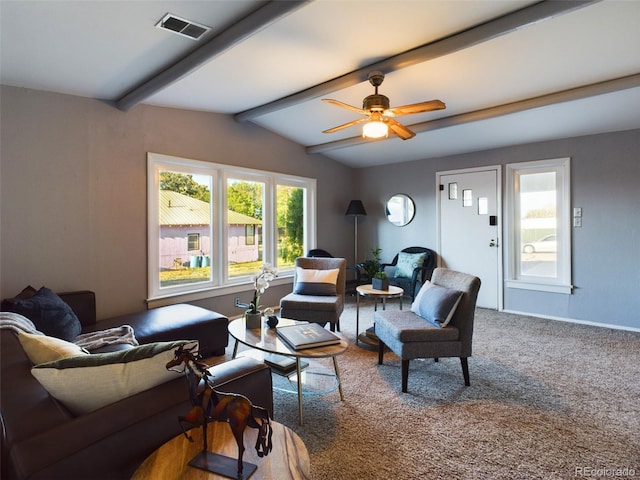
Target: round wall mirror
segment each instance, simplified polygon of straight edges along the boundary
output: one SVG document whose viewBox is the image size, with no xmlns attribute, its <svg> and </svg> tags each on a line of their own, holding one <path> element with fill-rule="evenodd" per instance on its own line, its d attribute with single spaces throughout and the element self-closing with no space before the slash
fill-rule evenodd
<svg viewBox="0 0 640 480">
<path fill-rule="evenodd" d="M 402 194 L 394 194 L 388 201 L 386 205 L 386 214 L 389 221 L 396 226 L 404 226 L 410 223 L 414 217 L 415 211 L 415 206 L 413 201 L 409 196 Z"/>
</svg>

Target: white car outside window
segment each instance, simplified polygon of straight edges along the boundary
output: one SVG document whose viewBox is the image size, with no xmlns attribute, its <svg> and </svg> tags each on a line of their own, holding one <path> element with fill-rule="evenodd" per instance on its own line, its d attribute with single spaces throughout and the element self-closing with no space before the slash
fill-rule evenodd
<svg viewBox="0 0 640 480">
<path fill-rule="evenodd" d="M 522 248 L 523 253 L 543 253 L 556 252 L 557 248 L 556 235 L 552 234 L 544 237 L 537 241 L 524 244 Z"/>
</svg>

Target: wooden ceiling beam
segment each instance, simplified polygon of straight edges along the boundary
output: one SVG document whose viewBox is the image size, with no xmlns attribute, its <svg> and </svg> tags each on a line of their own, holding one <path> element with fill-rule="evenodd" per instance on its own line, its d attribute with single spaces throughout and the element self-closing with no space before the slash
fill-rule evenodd
<svg viewBox="0 0 640 480">
<path fill-rule="evenodd" d="M 418 123 L 406 126 L 417 134 L 423 132 L 456 126 L 476 121 L 485 120 L 505 115 L 516 113 L 535 108 L 607 94 L 626 89 L 640 87 L 640 73 L 566 90 L 502 105 Z M 333 150 L 383 140 L 363 139 L 361 135 L 316 145 L 304 147 L 308 154 L 320 154 Z"/>
<path fill-rule="evenodd" d="M 369 72 L 379 70 L 386 74 L 404 68 L 450 54 L 532 25 L 598 2 L 602 0 L 576 0 L 572 1 L 543 1 L 497 18 L 437 41 L 423 45 L 369 65 L 341 76 L 293 94 L 233 115 L 236 120 L 242 122 L 315 98 L 367 81 Z"/>
<path fill-rule="evenodd" d="M 189 74 L 216 56 L 231 48 L 286 15 L 299 8 L 311 0 L 290 0 L 288 1 L 270 1 L 215 36 L 198 48 L 162 71 L 155 74 L 150 78 L 140 83 L 114 102 L 116 107 L 121 110 L 127 111 L 156 93 Z"/>
</svg>

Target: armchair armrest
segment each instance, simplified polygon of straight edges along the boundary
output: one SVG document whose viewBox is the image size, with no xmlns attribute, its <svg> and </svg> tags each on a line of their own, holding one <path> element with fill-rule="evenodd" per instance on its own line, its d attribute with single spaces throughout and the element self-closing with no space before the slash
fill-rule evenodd
<svg viewBox="0 0 640 480">
<path fill-rule="evenodd" d="M 380 272 L 385 272 L 389 278 L 390 277 L 393 276 L 394 271 L 395 273 L 396 263 L 381 263 L 379 269 Z M 388 272 L 387 272 L 386 268 L 394 268 L 393 272 Z"/>
<path fill-rule="evenodd" d="M 412 275 L 411 282 L 411 294 L 412 302 L 415 298 L 416 292 L 416 287 L 421 284 L 430 279 L 431 274 L 433 270 L 432 266 L 424 266 L 414 268 Z M 419 282 L 419 276 L 422 279 Z"/>
<path fill-rule="evenodd" d="M 360 282 L 362 277 L 362 264 L 356 264 L 358 265 L 350 266 L 349 265 L 345 268 L 348 270 L 354 271 L 356 279 L 356 281 Z"/>
</svg>

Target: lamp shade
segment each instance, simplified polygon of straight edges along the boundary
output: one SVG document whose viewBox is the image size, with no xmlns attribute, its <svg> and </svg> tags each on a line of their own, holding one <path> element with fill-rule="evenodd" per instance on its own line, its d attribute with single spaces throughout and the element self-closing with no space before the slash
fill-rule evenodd
<svg viewBox="0 0 640 480">
<path fill-rule="evenodd" d="M 346 211 L 345 215 L 350 216 L 366 216 L 367 214 L 363 204 L 361 200 L 351 200 Z"/>
</svg>

